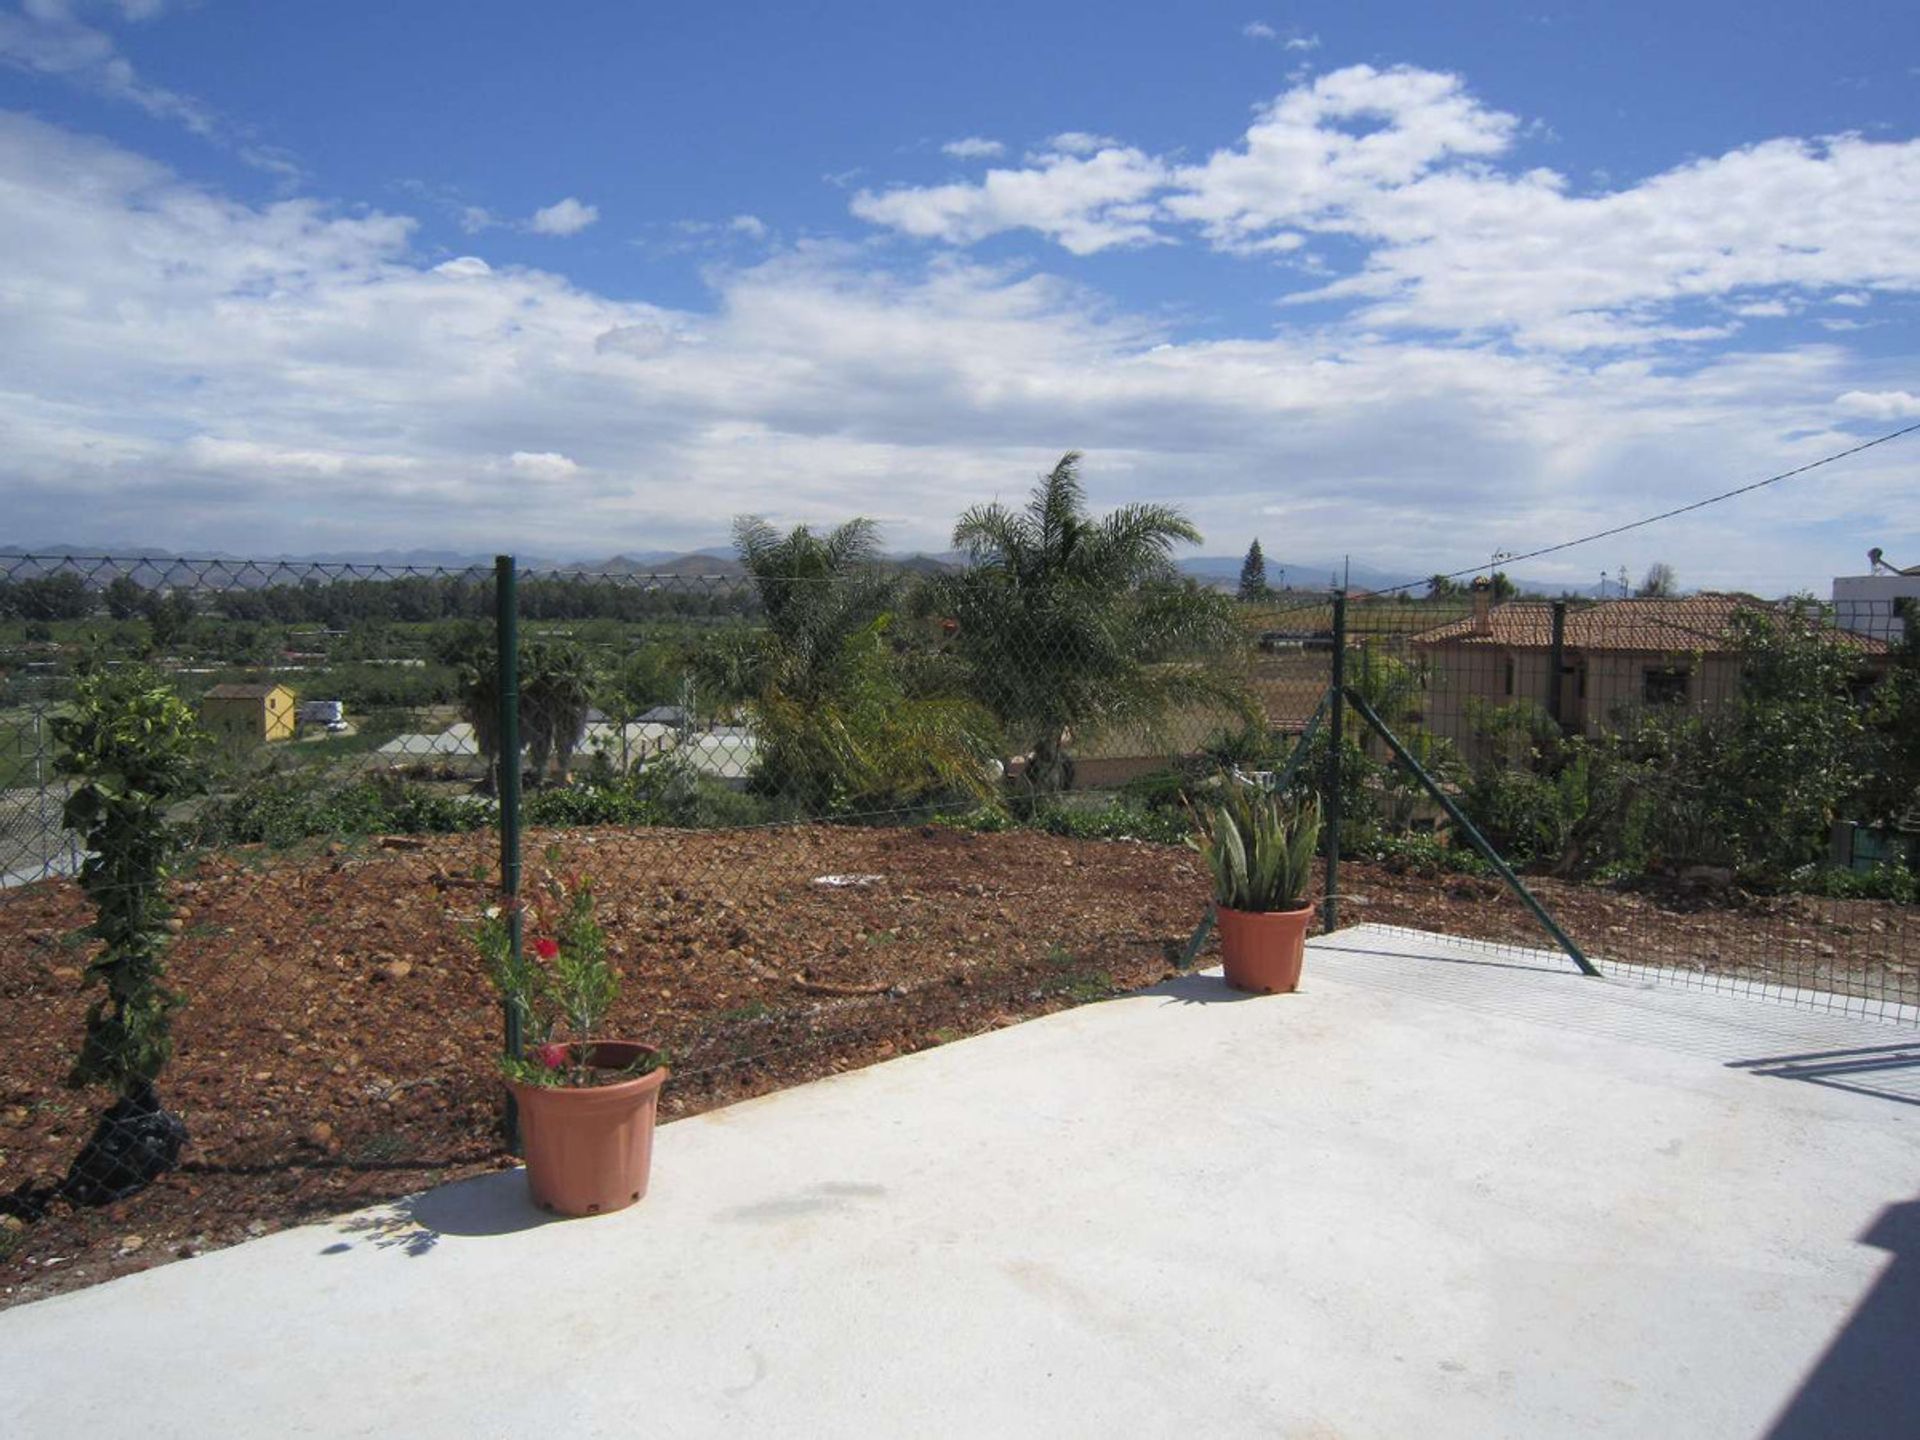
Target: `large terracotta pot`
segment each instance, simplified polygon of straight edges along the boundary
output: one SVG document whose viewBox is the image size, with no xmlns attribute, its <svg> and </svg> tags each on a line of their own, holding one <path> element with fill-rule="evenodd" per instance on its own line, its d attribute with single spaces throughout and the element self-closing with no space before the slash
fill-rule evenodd
<svg viewBox="0 0 1920 1440">
<path fill-rule="evenodd" d="M 1287 993 L 1297 989 L 1303 964 L 1305 940 L 1313 909 L 1307 905 L 1292 910 L 1268 912 L 1246 912 L 1217 905 L 1216 914 L 1226 982 L 1236 988 L 1263 993 Z"/>
<path fill-rule="evenodd" d="M 534 1203 L 561 1215 L 581 1216 L 611 1212 L 639 1201 L 647 1191 L 659 1092 L 669 1073 L 663 1066 L 630 1080 L 594 1087 L 546 1087 L 508 1081 L 517 1103 L 529 1187 Z M 606 1041 L 593 1045 L 588 1063 L 600 1068 L 625 1069 L 652 1049 L 634 1043 Z"/>
</svg>

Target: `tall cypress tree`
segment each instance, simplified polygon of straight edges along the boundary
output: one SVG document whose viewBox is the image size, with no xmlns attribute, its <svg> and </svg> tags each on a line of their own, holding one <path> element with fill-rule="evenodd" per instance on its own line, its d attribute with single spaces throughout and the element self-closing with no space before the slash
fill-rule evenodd
<svg viewBox="0 0 1920 1440">
<path fill-rule="evenodd" d="M 1257 538 L 1252 543 L 1243 562 L 1239 578 L 1238 591 L 1239 598 L 1246 601 L 1254 601 L 1266 597 L 1269 592 L 1264 557 L 1260 543 Z"/>
</svg>

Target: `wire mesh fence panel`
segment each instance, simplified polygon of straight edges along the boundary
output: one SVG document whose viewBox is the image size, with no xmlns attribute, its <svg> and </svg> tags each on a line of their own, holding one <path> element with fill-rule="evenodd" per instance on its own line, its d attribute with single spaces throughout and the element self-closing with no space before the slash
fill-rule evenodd
<svg viewBox="0 0 1920 1440">
<path fill-rule="evenodd" d="M 502 899 L 501 790 L 519 790 L 528 935 L 551 923 L 541 897 L 590 876 L 621 989 L 604 1032 L 663 1046 L 674 1070 L 662 1107 L 676 1115 L 1153 983 L 1186 961 L 1213 887 L 1187 836 L 1226 785 L 1338 789 L 1339 921 L 1437 931 L 1537 965 L 1557 940 L 1471 841 L 1477 833 L 1601 968 L 1913 1019 L 1920 955 L 1913 920 L 1920 661 L 1902 615 L 1859 606 L 1846 613 L 1709 596 L 1564 606 L 1465 593 L 1418 599 L 1268 591 L 1237 598 L 1179 580 L 1160 566 L 1065 558 L 1011 530 L 964 565 L 880 563 L 857 526 L 819 535 L 743 529 L 738 559 L 698 558 L 662 573 L 519 572 L 514 706 L 505 710 L 494 575 L 486 572 L 138 558 L 16 557 L 0 578 L 5 885 L 0 898 L 0 1182 L 9 1301 L 502 1161 L 501 1009 L 475 937 Z M 196 732 L 203 780 L 160 807 L 186 849 L 173 874 L 121 914 L 160 932 L 148 954 L 86 928 L 139 888 L 89 861 L 99 795 L 63 824 L 71 796 L 100 777 L 77 757 L 108 698 Z M 151 953 L 164 958 L 171 1050 L 159 1065 L 125 1033 L 119 1079 L 69 1088 L 104 981 L 143 978 Z M 159 1110 L 185 1125 L 175 1166 L 118 1201 L 84 1163 L 117 1096 L 130 1153 L 170 1144 Z M 1348 689 L 1334 737 L 1335 661 Z"/>
<path fill-rule="evenodd" d="M 563 776 L 557 753 L 528 768 L 529 873 L 588 874 L 626 949 L 630 997 L 620 1019 L 669 1049 L 676 1074 L 663 1102 L 669 1114 L 960 1036 L 1045 1009 L 1104 997 L 1163 977 L 1179 956 L 1209 894 L 1196 857 L 1184 846 L 1192 788 L 1224 766 L 1277 767 L 1325 691 L 1330 651 L 1324 600 L 1298 602 L 1275 637 L 1272 614 L 1184 584 L 1122 581 L 1099 599 L 933 566 L 907 569 L 836 557 L 829 540 L 766 536 L 723 574 L 525 575 L 520 586 L 549 612 L 523 604 L 523 672 L 552 668 L 588 677 L 569 721 L 578 744 Z M 562 619 L 588 591 L 612 594 L 629 619 L 595 628 Z"/>
<path fill-rule="evenodd" d="M 1460 599 L 1444 620 L 1418 601 L 1356 602 L 1349 669 L 1472 825 L 1514 864 L 1578 946 L 1606 971 L 1792 1000 L 1910 1022 L 1920 1018 L 1920 933 L 1915 927 L 1915 835 L 1920 787 L 1917 653 L 1894 606 L 1857 604 L 1841 614 L 1810 602 L 1766 602 L 1739 595 L 1650 596 L 1595 603 L 1505 599 L 1484 588 Z M 1411 812 L 1395 806 L 1397 777 L 1367 770 L 1380 852 L 1431 864 L 1472 864 L 1460 827 L 1417 794 Z"/>
<path fill-rule="evenodd" d="M 420 1186 L 496 1153 L 498 1010 L 462 926 L 473 899 L 493 893 L 499 850 L 496 815 L 472 730 L 471 677 L 490 640 L 491 576 L 467 571 L 142 557 L 26 556 L 0 560 L 0 769 L 6 777 L 0 904 L 0 1285 L 8 1302 Z M 144 848 L 162 831 L 179 854 Z"/>
</svg>

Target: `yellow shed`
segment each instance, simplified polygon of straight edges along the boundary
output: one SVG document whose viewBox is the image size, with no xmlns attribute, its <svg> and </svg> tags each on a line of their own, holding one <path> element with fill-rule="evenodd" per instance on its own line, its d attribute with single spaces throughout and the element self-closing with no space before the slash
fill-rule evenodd
<svg viewBox="0 0 1920 1440">
<path fill-rule="evenodd" d="M 201 725 L 219 742 L 231 745 L 250 745 L 293 738 L 296 731 L 296 696 L 290 688 L 281 684 L 220 684 L 206 692 L 200 706 Z"/>
</svg>

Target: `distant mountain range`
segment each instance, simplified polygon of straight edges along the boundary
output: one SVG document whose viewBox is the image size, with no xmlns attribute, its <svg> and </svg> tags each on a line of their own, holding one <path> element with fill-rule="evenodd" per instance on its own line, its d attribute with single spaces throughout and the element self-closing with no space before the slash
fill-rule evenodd
<svg viewBox="0 0 1920 1440">
<path fill-rule="evenodd" d="M 410 571 L 487 573 L 493 567 L 494 556 L 435 549 L 321 552 L 242 557 L 215 550 L 188 555 L 147 546 L 50 543 L 31 546 L 0 546 L 0 574 L 17 578 L 71 571 L 91 575 L 101 567 L 89 561 L 106 556 L 117 562 L 111 573 L 126 573 L 148 587 L 201 581 L 210 565 L 226 570 L 225 583 L 248 588 L 298 579 L 287 573 L 308 566 L 348 566 L 368 572 L 367 578 Z M 602 560 L 517 556 L 523 571 L 738 579 L 746 570 L 731 552 L 717 548 L 690 551 L 650 550 L 624 552 Z M 1265 566 L 1270 585 L 1317 591 L 1345 580 L 1351 590 L 1374 591 L 1404 587 L 1423 595 L 1426 578 L 1345 561 L 1302 564 L 1269 557 Z M 1194 556 L 1177 561 L 1180 572 L 1215 588 L 1235 588 L 1243 561 L 1242 556 Z M 903 570 L 921 574 L 951 573 L 963 566 L 959 552 L 934 554 L 918 552 L 886 557 Z M 1514 576 L 1522 592 L 1589 595 L 1601 594 L 1598 584 L 1571 587 Z M 22 565 L 16 558 L 30 555 L 36 558 Z"/>
</svg>

